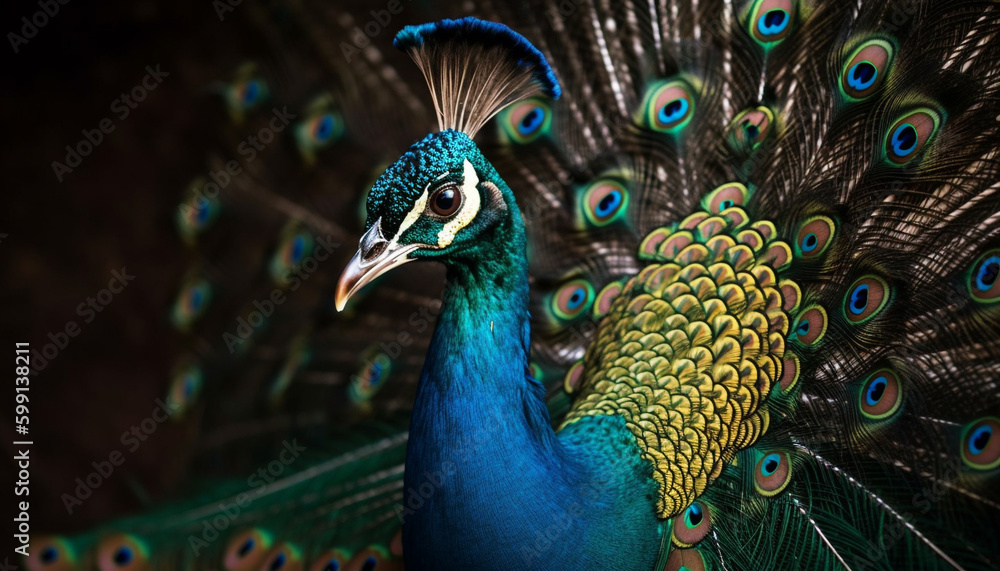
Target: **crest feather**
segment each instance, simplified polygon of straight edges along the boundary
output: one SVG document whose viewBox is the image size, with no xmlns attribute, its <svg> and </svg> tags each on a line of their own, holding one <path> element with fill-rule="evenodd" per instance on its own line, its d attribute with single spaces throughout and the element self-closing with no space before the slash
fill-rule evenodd
<svg viewBox="0 0 1000 571">
<path fill-rule="evenodd" d="M 440 130 L 454 129 L 472 137 L 497 113 L 509 104 L 541 93 L 555 99 L 560 96 L 561 90 L 552 70 L 542 53 L 522 36 L 504 25 L 469 17 L 457 20 L 443 20 L 402 29 L 394 39 L 394 46 L 408 53 L 421 70 L 428 84 L 436 111 Z"/>
</svg>

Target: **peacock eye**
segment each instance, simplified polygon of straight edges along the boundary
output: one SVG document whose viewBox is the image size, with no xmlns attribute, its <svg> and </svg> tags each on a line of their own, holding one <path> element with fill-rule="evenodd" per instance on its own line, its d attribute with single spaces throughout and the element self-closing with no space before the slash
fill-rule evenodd
<svg viewBox="0 0 1000 571">
<path fill-rule="evenodd" d="M 675 543 L 682 547 L 688 547 L 697 543 L 705 537 L 710 529 L 711 525 L 709 512 L 701 502 L 696 502 L 689 506 L 681 515 L 676 516 L 673 528 L 673 538 Z"/>
<path fill-rule="evenodd" d="M 990 470 L 1000 467 L 1000 419 L 993 417 L 986 417 L 968 424 L 963 431 L 961 449 L 961 455 L 964 462 L 970 467 L 983 470 Z"/>
<path fill-rule="evenodd" d="M 702 201 L 702 206 L 708 211 L 713 214 L 720 214 L 723 210 L 736 206 L 742 206 L 746 204 L 749 194 L 747 187 L 739 183 L 733 182 L 719 186 L 707 195 Z"/>
<path fill-rule="evenodd" d="M 800 228 L 796 241 L 796 253 L 803 258 L 812 259 L 824 253 L 831 242 L 835 231 L 835 225 L 832 220 L 824 216 L 816 216 L 805 221 Z"/>
<path fill-rule="evenodd" d="M 435 191 L 430 201 L 432 211 L 437 215 L 447 217 L 452 215 L 459 210 L 462 202 L 462 196 L 457 187 L 450 185 Z"/>
<path fill-rule="evenodd" d="M 794 329 L 794 338 L 798 340 L 801 344 L 809 346 L 818 343 L 826 332 L 827 324 L 827 316 L 825 310 L 820 306 L 813 306 L 803 311 L 795 322 Z"/>
<path fill-rule="evenodd" d="M 794 5 L 793 0 L 758 0 L 752 8 L 748 22 L 751 35 L 759 42 L 765 44 L 779 42 L 789 35 L 792 27 Z"/>
<path fill-rule="evenodd" d="M 902 400 L 902 395 L 898 378 L 892 370 L 884 369 L 871 374 L 861 387 L 859 395 L 861 412 L 865 416 L 874 420 L 880 420 L 890 417 L 898 410 Z"/>
<path fill-rule="evenodd" d="M 873 94 L 883 82 L 892 59 L 894 49 L 891 44 L 883 40 L 876 39 L 864 43 L 854 51 L 842 70 L 841 79 L 841 90 L 850 100 L 861 100 Z"/>
<path fill-rule="evenodd" d="M 48 537 L 33 541 L 28 556 L 25 560 L 29 571 L 43 570 L 48 571 L 60 571 L 76 569 L 75 556 L 70 545 L 58 537 Z"/>
<path fill-rule="evenodd" d="M 263 80 L 256 77 L 249 77 L 237 81 L 231 85 L 229 97 L 234 107 L 238 110 L 247 111 L 252 109 L 264 102 L 268 95 L 268 90 L 267 85 Z M 252 73 L 249 67 L 243 74 Z"/>
<path fill-rule="evenodd" d="M 875 317 L 888 303 L 890 290 L 888 284 L 878 276 L 868 275 L 857 280 L 849 289 L 845 298 L 844 313 L 848 320 L 854 323 L 863 323 Z"/>
<path fill-rule="evenodd" d="M 353 402 L 360 403 L 370 400 L 384 385 L 391 372 L 392 362 L 386 354 L 379 351 L 379 345 L 373 345 L 366 349 L 362 367 L 352 379 L 349 389 L 349 396 Z"/>
<path fill-rule="evenodd" d="M 593 287 L 586 279 L 575 279 L 561 286 L 556 292 L 551 301 L 551 311 L 559 320 L 568 321 L 575 319 L 586 312 L 591 306 L 595 295 Z"/>
<path fill-rule="evenodd" d="M 626 211 L 628 203 L 628 192 L 618 181 L 602 180 L 589 185 L 583 193 L 581 207 L 587 221 L 594 226 L 605 226 L 621 218 Z"/>
<path fill-rule="evenodd" d="M 207 281 L 201 278 L 194 277 L 187 280 L 181 287 L 171 313 L 171 319 L 177 328 L 184 329 L 200 318 L 207 309 L 212 295 L 212 287 Z"/>
<path fill-rule="evenodd" d="M 272 278 L 277 282 L 282 283 L 288 280 L 289 273 L 302 265 L 305 260 L 313 253 L 314 241 L 312 234 L 305 230 L 292 225 L 283 232 L 283 236 L 275 251 L 271 260 L 270 269 Z"/>
<path fill-rule="evenodd" d="M 1000 301 L 1000 254 L 1000 250 L 992 250 L 979 258 L 973 266 L 969 276 L 969 290 L 972 296 L 977 302 L 994 303 Z"/>
<path fill-rule="evenodd" d="M 334 549 L 322 553 L 309 568 L 310 571 L 340 571 L 345 565 L 350 558 L 346 552 L 338 549 Z"/>
<path fill-rule="evenodd" d="M 521 144 L 527 144 L 537 139 L 548 132 L 551 126 L 552 114 L 551 110 L 545 102 L 536 98 L 532 98 L 513 105 L 501 113 L 499 119 L 502 129 L 508 140 Z"/>
<path fill-rule="evenodd" d="M 144 569 L 148 564 L 145 546 L 141 544 L 132 536 L 122 534 L 108 538 L 99 545 L 98 561 L 101 571 L 140 569 Z"/>
<path fill-rule="evenodd" d="M 772 496 L 781 492 L 789 483 L 792 473 L 790 460 L 786 453 L 774 451 L 766 454 L 758 462 L 754 471 L 754 482 L 757 492 L 765 496 Z"/>
<path fill-rule="evenodd" d="M 346 569 L 362 571 L 374 571 L 385 568 L 394 568 L 393 564 L 389 562 L 389 555 L 380 547 L 370 546 L 355 554 L 345 566 Z"/>
<path fill-rule="evenodd" d="M 192 405 L 200 393 L 203 382 L 203 376 L 201 368 L 191 362 L 179 368 L 174 375 L 168 395 L 168 400 L 175 409 L 175 414 L 179 416 Z"/>
<path fill-rule="evenodd" d="M 693 115 L 694 109 L 694 100 L 686 83 L 682 81 L 672 81 L 654 85 L 648 92 L 645 98 L 643 121 L 644 125 L 656 131 L 666 133 L 672 133 L 688 124 Z"/>
<path fill-rule="evenodd" d="M 930 140 L 938 130 L 940 123 L 940 114 L 928 108 L 921 108 L 906 115 L 895 122 L 887 131 L 885 145 L 885 154 L 892 163 L 899 165 L 905 164 L 917 156 L 919 152 Z"/>
<path fill-rule="evenodd" d="M 298 550 L 289 544 L 281 544 L 273 550 L 261 568 L 270 571 L 278 571 L 288 569 L 301 570 L 300 557 Z"/>
<path fill-rule="evenodd" d="M 769 137 L 773 120 L 773 113 L 767 108 L 762 106 L 746 110 L 738 114 L 729 127 L 731 141 L 740 147 L 755 149 Z"/>
<path fill-rule="evenodd" d="M 223 560 L 224 568 L 228 571 L 249 571 L 258 569 L 264 560 L 270 547 L 271 539 L 269 534 L 257 528 L 253 528 L 242 532 L 234 536 L 229 540 Z"/>
</svg>

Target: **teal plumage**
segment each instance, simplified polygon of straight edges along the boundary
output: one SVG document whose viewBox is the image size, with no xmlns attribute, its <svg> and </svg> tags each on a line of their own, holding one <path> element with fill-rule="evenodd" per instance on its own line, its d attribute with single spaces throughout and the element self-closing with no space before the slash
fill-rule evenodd
<svg viewBox="0 0 1000 571">
<path fill-rule="evenodd" d="M 1000 114 L 1000 7 L 990 2 L 808 2 L 804 0 L 705 1 L 650 2 L 474 3 L 452 7 L 406 4 L 395 43 L 417 66 L 389 50 L 388 33 L 355 52 L 339 50 L 330 29 L 351 31 L 364 11 L 297 4 L 245 7 L 282 60 L 281 66 L 243 65 L 216 87 L 231 148 L 272 121 L 271 105 L 305 109 L 277 148 L 213 198 L 203 180 L 180 199 L 190 207 L 176 221 L 191 258 L 168 319 L 182 346 L 169 393 L 201 431 L 202 457 L 241 462 L 232 483 L 203 484 L 201 493 L 76 536 L 39 542 L 30 568 L 68 568 L 383 569 L 565 569 L 584 565 L 610 569 L 984 569 L 1000 567 L 1000 392 L 996 378 L 1000 354 L 1000 205 L 996 148 Z M 267 465 L 297 435 L 310 450 L 235 516 L 225 515 L 255 465 Z M 435 269 L 417 259 L 446 265 L 444 292 Z M 224 153 L 208 160 L 213 174 L 226 166 Z M 431 89 L 433 105 L 421 94 L 418 69 Z M 206 542 L 196 557 L 190 537 Z"/>
</svg>

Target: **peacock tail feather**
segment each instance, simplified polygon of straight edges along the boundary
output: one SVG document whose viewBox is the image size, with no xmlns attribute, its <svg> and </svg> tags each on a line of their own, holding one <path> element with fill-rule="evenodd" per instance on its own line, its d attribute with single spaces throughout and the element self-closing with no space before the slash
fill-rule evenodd
<svg viewBox="0 0 1000 571">
<path fill-rule="evenodd" d="M 467 550 L 490 548 L 482 568 L 567 569 L 582 562 L 606 569 L 988 569 L 1000 567 L 1000 157 L 1000 4 L 987 1 L 724 0 L 338 3 L 301 1 L 242 4 L 223 20 L 247 30 L 246 55 L 226 48 L 179 82 L 196 94 L 198 127 L 219 140 L 183 148 L 187 172 L 155 226 L 171 233 L 170 286 L 153 296 L 167 356 L 157 360 L 155 388 L 172 425 L 187 434 L 176 449 L 157 450 L 181 481 L 141 510 L 74 534 L 71 521 L 32 541 L 26 569 L 327 569 L 472 568 Z M 337 275 L 402 248 L 448 264 L 495 255 L 478 232 L 489 223 L 507 233 L 503 254 L 524 264 L 487 263 L 490 280 L 412 263 L 347 292 Z M 522 384 L 488 386 L 476 401 L 476 382 L 458 386 L 453 418 L 423 406 L 436 375 L 510 369 Z M 520 457 L 517 426 L 527 419 L 555 460 Z M 570 464 L 600 463 L 591 480 L 558 469 L 565 456 Z M 443 197 L 419 177 L 440 169 L 453 194 Z M 458 512 L 446 501 L 457 488 L 475 496 Z M 424 544 L 449 547 L 439 560 L 423 557 Z M 567 495 L 572 509 L 550 507 L 548 494 Z M 486 427 L 463 436 L 455 427 L 479 419 Z"/>
</svg>

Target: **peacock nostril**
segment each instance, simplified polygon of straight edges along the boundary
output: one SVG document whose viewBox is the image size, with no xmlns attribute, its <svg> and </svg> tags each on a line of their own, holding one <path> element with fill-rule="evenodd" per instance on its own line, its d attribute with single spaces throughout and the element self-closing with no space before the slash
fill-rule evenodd
<svg viewBox="0 0 1000 571">
<path fill-rule="evenodd" d="M 364 260 L 367 261 L 373 260 L 379 256 L 385 251 L 387 243 L 383 241 L 378 241 L 373 244 L 366 249 L 363 255 Z"/>
</svg>

